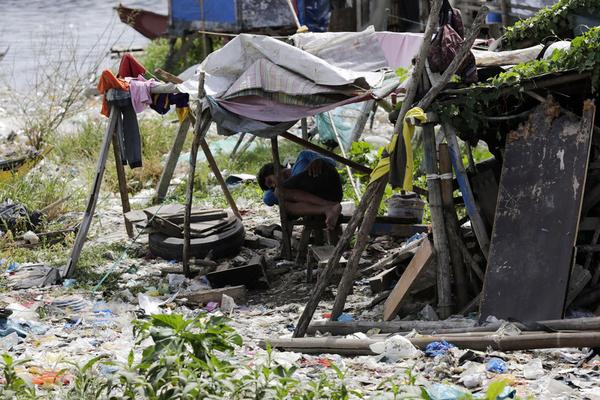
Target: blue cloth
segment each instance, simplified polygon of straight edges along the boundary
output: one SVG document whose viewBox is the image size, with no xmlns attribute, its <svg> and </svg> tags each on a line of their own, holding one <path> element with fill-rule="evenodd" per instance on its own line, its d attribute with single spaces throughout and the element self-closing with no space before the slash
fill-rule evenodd
<svg viewBox="0 0 600 400">
<path fill-rule="evenodd" d="M 507 371 L 507 367 L 505 362 L 501 359 L 497 358 L 491 358 L 486 365 L 486 371 L 502 374 L 506 372 Z"/>
<path fill-rule="evenodd" d="M 296 176 L 303 172 L 307 169 L 311 162 L 317 159 L 321 159 L 326 162 L 335 167 L 337 166 L 336 162 L 332 159 L 310 150 L 302 150 L 299 154 L 296 160 L 291 169 L 291 176 Z M 273 190 L 266 190 L 263 195 L 263 200 L 266 205 L 271 206 L 278 204 L 278 200 Z"/>
</svg>

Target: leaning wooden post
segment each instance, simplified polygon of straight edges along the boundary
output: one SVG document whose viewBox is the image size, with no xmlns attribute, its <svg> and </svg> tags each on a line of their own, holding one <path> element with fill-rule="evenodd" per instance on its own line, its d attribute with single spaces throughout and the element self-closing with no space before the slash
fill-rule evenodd
<svg viewBox="0 0 600 400">
<path fill-rule="evenodd" d="M 382 198 L 375 195 L 382 192 L 387 184 L 387 178 L 381 178 L 368 186 L 358 207 L 347 226 L 326 266 L 320 276 L 319 281 L 313 290 L 295 329 L 293 336 L 298 337 L 304 336 L 321 297 L 328 284 L 329 278 L 338 264 L 342 254 L 354 233 L 363 220 L 364 215 L 369 204 L 375 202 L 379 204 Z M 396 123 L 395 132 L 401 132 L 399 128 L 402 124 L 403 119 L 413 102 L 417 91 L 418 83 L 425 65 L 425 61 L 430 48 L 431 40 L 438 18 L 439 11 L 442 5 L 442 0 L 434 0 L 422 43 L 403 104 L 399 117 Z M 352 280 L 351 271 L 347 268 L 342 279 Z M 338 292 L 338 296 L 343 296 L 345 304 L 346 293 Z M 398 142 L 402 142 L 401 137 Z"/>
<path fill-rule="evenodd" d="M 111 106 L 107 128 L 103 140 L 99 158 L 97 162 L 96 170 L 96 174 L 88 202 L 85 210 L 84 217 L 76 236 L 75 241 L 66 266 L 63 276 L 67 278 L 72 276 L 75 270 L 77 264 L 92 221 L 100 192 L 100 188 L 105 170 L 106 162 L 113 133 L 117 125 L 117 110 L 115 106 Z"/>
<path fill-rule="evenodd" d="M 380 203 L 388 181 L 388 175 L 385 175 L 378 181 L 373 194 L 373 201 L 371 201 L 365 213 L 364 217 L 357 234 L 357 239 L 350 258 L 344 272 L 343 277 L 338 286 L 338 292 L 336 296 L 332 310 L 331 320 L 335 321 L 343 312 L 347 296 L 351 291 L 359 264 L 361 256 L 368 242 L 369 236 L 378 212 Z"/>
<path fill-rule="evenodd" d="M 125 217 L 125 213 L 129 212 L 131 209 L 128 195 L 126 178 L 121 156 L 122 152 L 121 145 L 116 129 L 113 133 L 112 141 L 116 166 L 117 177 L 118 181 L 120 196 L 124 217 L 126 231 L 130 239 L 134 237 L 133 227 L 130 221 Z"/>
<path fill-rule="evenodd" d="M 471 223 L 475 235 L 483 254 L 487 258 L 490 241 L 483 219 L 477 208 L 471 188 L 462 159 L 458 142 L 455 130 L 450 124 L 444 124 L 443 128 L 448 145 L 452 163 L 463 198 Z"/>
<path fill-rule="evenodd" d="M 438 313 L 441 319 L 445 319 L 451 315 L 452 309 L 452 300 L 449 251 L 442 206 L 442 201 L 440 179 L 438 172 L 437 153 L 435 142 L 435 133 L 433 124 L 423 124 L 423 136 L 424 164 L 429 195 L 429 203 L 434 241 L 434 247 L 436 256 L 437 272 Z"/>
<path fill-rule="evenodd" d="M 191 277 L 191 272 L 189 264 L 190 252 L 190 229 L 191 211 L 193 199 L 193 193 L 195 172 L 197 156 L 200 141 L 208 129 L 211 121 L 207 110 L 207 118 L 203 118 L 202 107 L 202 100 L 204 96 L 204 73 L 200 73 L 198 91 L 198 101 L 196 113 L 196 119 L 194 129 L 194 138 L 192 143 L 189 163 L 190 169 L 188 173 L 188 178 L 186 190 L 186 202 L 184 210 L 184 225 L 183 230 L 184 238 L 182 259 L 184 276 Z"/>
<path fill-rule="evenodd" d="M 451 262 L 452 263 L 457 303 L 458 308 L 461 309 L 468 303 L 465 273 L 465 268 L 460 248 L 457 242 L 460 238 L 459 226 L 453 200 L 452 167 L 447 143 L 441 143 L 438 147 L 442 202 L 446 231 L 448 238 Z"/>
<path fill-rule="evenodd" d="M 165 199 L 172 176 L 175 169 L 187 135 L 191 122 L 189 116 L 181 122 L 173 144 L 158 183 L 155 196 L 154 201 L 161 204 Z"/>
<path fill-rule="evenodd" d="M 291 227 L 289 223 L 287 212 L 285 208 L 285 198 L 284 200 L 285 191 L 283 187 L 283 180 L 278 145 L 277 136 L 271 137 L 271 144 L 273 161 L 274 171 L 277 182 L 277 190 L 279 210 L 282 230 L 282 249 L 281 256 L 287 260 L 291 260 L 292 255 L 291 246 Z"/>
<path fill-rule="evenodd" d="M 215 177 L 219 183 L 229 205 L 234 213 L 238 219 L 242 220 L 241 215 L 225 181 L 211 152 L 208 144 L 203 137 L 200 141 L 200 145 L 202 148 L 208 163 Z"/>
</svg>

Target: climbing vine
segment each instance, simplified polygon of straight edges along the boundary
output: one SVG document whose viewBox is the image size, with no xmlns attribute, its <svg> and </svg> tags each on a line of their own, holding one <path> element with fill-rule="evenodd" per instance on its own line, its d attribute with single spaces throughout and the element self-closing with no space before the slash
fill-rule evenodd
<svg viewBox="0 0 600 400">
<path fill-rule="evenodd" d="M 505 47 L 508 49 L 520 48 L 519 44 L 526 43 L 538 44 L 546 37 L 555 36 L 561 39 L 565 39 L 572 38 L 576 15 L 600 15 L 600 0 L 560 0 L 556 4 L 542 9 L 532 17 L 516 22 L 513 26 L 506 28 L 503 42 Z"/>
</svg>

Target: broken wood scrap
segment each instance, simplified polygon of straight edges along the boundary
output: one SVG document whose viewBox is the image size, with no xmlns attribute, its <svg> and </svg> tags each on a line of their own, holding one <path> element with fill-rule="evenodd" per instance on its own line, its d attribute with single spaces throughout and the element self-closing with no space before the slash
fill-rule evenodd
<svg viewBox="0 0 600 400">
<path fill-rule="evenodd" d="M 393 282 L 398 280 L 400 273 L 397 266 L 387 269 L 372 277 L 367 279 L 369 285 L 372 293 L 375 294 L 385 291 L 390 288 Z"/>
<path fill-rule="evenodd" d="M 212 287 L 219 288 L 231 285 L 244 285 L 249 288 L 257 288 L 265 285 L 268 287 L 269 283 L 265 268 L 265 261 L 263 256 L 255 256 L 244 266 L 219 270 L 206 274 L 206 276 Z"/>
<path fill-rule="evenodd" d="M 396 316 L 402 301 L 419 275 L 426 265 L 434 259 L 433 254 L 433 248 L 430 240 L 427 237 L 421 244 L 418 249 L 417 252 L 409 264 L 391 293 L 384 305 L 384 313 L 383 317 L 386 322 L 392 319 Z"/>
<path fill-rule="evenodd" d="M 404 245 L 397 249 L 393 249 L 382 259 L 372 265 L 361 270 L 360 275 L 364 277 L 369 275 L 375 272 L 387 269 L 413 257 L 416 251 L 424 238 L 420 238 Z"/>
<path fill-rule="evenodd" d="M 190 292 L 181 294 L 177 299 L 184 300 L 188 304 L 202 305 L 211 302 L 221 302 L 222 297 L 224 294 L 234 299 L 237 304 L 244 304 L 246 301 L 247 292 L 246 287 L 242 285 L 235 286 Z"/>
<path fill-rule="evenodd" d="M 596 331 L 588 332 L 560 333 L 540 333 L 515 336 L 501 336 L 492 334 L 483 336 L 453 335 L 449 336 L 437 335 L 414 337 L 406 337 L 416 348 L 424 349 L 430 343 L 440 341 L 446 341 L 453 344 L 459 348 L 485 351 L 490 348 L 499 351 L 513 351 L 552 348 L 575 347 L 595 347 L 600 346 L 600 332 Z M 259 342 L 259 346 L 265 350 L 267 346 L 276 349 L 307 354 L 336 354 L 348 356 L 371 355 L 377 355 L 369 348 L 372 344 L 382 342 L 382 339 L 348 339 L 341 337 L 321 337 L 317 338 L 264 339 Z"/>
</svg>

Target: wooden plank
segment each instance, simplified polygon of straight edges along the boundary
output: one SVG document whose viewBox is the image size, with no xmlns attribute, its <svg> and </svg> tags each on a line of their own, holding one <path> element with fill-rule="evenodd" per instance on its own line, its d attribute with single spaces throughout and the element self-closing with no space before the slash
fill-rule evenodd
<svg viewBox="0 0 600 400">
<path fill-rule="evenodd" d="M 398 266 L 394 266 L 394 267 L 387 269 L 372 277 L 366 280 L 369 284 L 371 291 L 373 294 L 382 292 L 389 289 L 390 285 L 399 278 Z"/>
<path fill-rule="evenodd" d="M 179 296 L 180 299 L 184 298 L 187 299 L 186 303 L 197 304 L 197 305 L 204 304 L 211 302 L 221 302 L 223 294 L 232 297 L 237 304 L 244 304 L 246 301 L 247 292 L 246 287 L 242 285 L 207 290 L 203 290 L 191 293 L 186 293 Z"/>
<path fill-rule="evenodd" d="M 402 301 L 417 278 L 428 262 L 432 259 L 433 253 L 433 248 L 430 240 L 427 237 L 421 244 L 415 255 L 409 264 L 389 296 L 384 305 L 384 321 L 389 321 L 395 317 L 400 307 Z"/>
<path fill-rule="evenodd" d="M 124 218 L 127 235 L 132 239 L 134 236 L 133 226 L 125 216 L 125 214 L 131 210 L 128 194 L 126 177 L 121 156 L 122 153 L 121 146 L 116 130 L 113 133 L 112 142 L 115 162 L 120 196 Z"/>
<path fill-rule="evenodd" d="M 485 320 L 490 315 L 503 319 L 513 318 L 524 321 L 561 318 L 565 301 L 584 188 L 591 141 L 595 109 L 592 101 L 585 101 L 582 118 L 561 114 L 560 106 L 550 98 L 532 113 L 528 122 L 508 134 L 500 184 L 497 208 L 482 298 L 481 319 Z"/>
<path fill-rule="evenodd" d="M 116 114 L 117 116 L 116 106 L 111 106 L 110 115 L 96 167 L 96 174 L 92 188 L 85 211 L 83 220 L 78 231 L 69 259 L 65 268 L 63 276 L 68 278 L 73 274 L 77 264 L 93 218 L 93 216 L 100 192 L 102 180 L 104 174 L 110 145 L 113 134 L 116 128 L 117 121 Z"/>
</svg>

